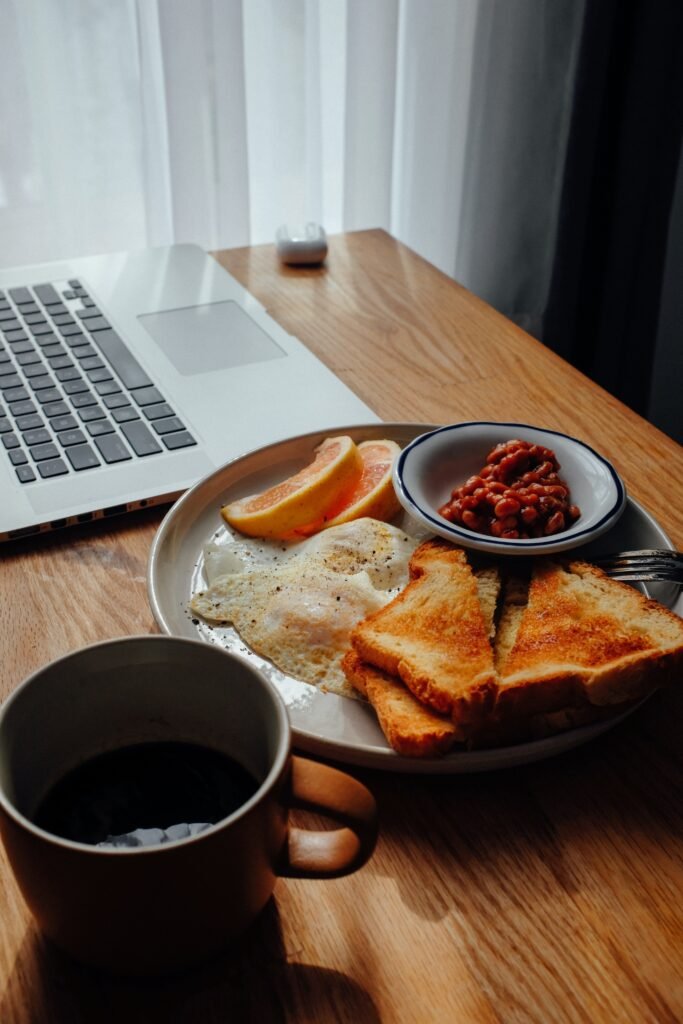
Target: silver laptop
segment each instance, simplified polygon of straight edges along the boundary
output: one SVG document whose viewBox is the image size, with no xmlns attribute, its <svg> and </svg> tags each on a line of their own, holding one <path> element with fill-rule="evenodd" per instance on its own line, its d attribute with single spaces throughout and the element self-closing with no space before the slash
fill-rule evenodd
<svg viewBox="0 0 683 1024">
<path fill-rule="evenodd" d="M 337 424 L 373 422 L 378 418 L 314 356 L 266 313 L 262 306 L 213 259 L 194 245 L 180 245 L 0 271 L 0 541 L 170 501 L 229 459 L 281 438 Z"/>
</svg>

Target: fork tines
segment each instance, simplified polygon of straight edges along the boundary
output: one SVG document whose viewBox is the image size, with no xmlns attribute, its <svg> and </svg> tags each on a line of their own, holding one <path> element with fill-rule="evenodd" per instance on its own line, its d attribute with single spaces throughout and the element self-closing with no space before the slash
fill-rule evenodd
<svg viewBox="0 0 683 1024">
<path fill-rule="evenodd" d="M 591 560 L 611 577 L 625 581 L 666 581 L 683 582 L 683 554 L 674 550 L 662 549 L 642 549 L 644 550 L 615 552 Z"/>
</svg>

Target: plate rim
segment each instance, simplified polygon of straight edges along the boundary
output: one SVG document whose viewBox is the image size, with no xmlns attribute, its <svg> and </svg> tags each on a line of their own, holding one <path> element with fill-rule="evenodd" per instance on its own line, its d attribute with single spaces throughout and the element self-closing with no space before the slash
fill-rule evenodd
<svg viewBox="0 0 683 1024">
<path fill-rule="evenodd" d="M 299 728 L 290 719 L 293 746 L 305 753 L 360 767 L 405 774 L 435 774 L 442 775 L 478 773 L 518 766 L 561 754 L 577 747 L 613 728 L 641 705 L 637 704 L 608 720 L 574 728 L 565 732 L 519 744 L 482 750 L 458 751 L 436 758 L 410 758 L 399 754 L 388 746 L 378 749 L 363 743 L 350 743 Z M 156 623 L 162 632 L 172 636 L 176 634 L 167 620 L 155 586 L 160 554 L 187 507 L 192 505 L 200 493 L 240 464 L 279 450 L 286 445 L 343 434 L 384 434 L 391 440 L 393 434 L 405 434 L 415 430 L 426 434 L 440 426 L 407 421 L 377 422 L 345 425 L 309 431 L 251 449 L 235 457 L 204 476 L 181 496 L 168 511 L 156 531 L 149 552 L 146 577 L 148 602 Z M 670 548 L 674 547 L 667 533 L 647 510 L 629 495 L 625 493 L 624 508 L 630 505 L 661 532 Z"/>
</svg>

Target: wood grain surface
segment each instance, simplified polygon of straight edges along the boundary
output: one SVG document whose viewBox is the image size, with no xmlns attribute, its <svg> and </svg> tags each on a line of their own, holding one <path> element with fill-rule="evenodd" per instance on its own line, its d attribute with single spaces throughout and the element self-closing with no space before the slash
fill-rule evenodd
<svg viewBox="0 0 683 1024">
<path fill-rule="evenodd" d="M 441 778 L 406 777 L 353 769 L 379 799 L 381 834 L 374 858 L 357 875 L 331 882 L 280 881 L 269 907 L 233 952 L 197 971 L 162 981 L 116 981 L 69 962 L 39 938 L 4 859 L 0 857 L 0 1022 L 162 1021 L 349 1022 L 356 1024 L 427 1022 L 675 1022 L 683 1019 L 683 685 L 653 697 L 640 711 L 592 744 L 544 763 L 488 775 Z M 656 517 L 678 547 L 683 546 L 682 459 L 680 447 L 494 311 L 380 230 L 332 237 L 326 266 L 315 269 L 280 268 L 272 245 L 219 253 L 219 261 L 258 298 L 285 329 L 299 337 L 385 421 L 451 422 L 463 419 L 506 419 L 530 422 L 576 434 L 614 460 L 630 491 Z M 5 697 L 29 672 L 73 648 L 110 637 L 156 631 L 146 598 L 145 575 L 149 547 L 164 510 L 149 511 L 2 546 L 0 553 L 0 693 Z"/>
</svg>

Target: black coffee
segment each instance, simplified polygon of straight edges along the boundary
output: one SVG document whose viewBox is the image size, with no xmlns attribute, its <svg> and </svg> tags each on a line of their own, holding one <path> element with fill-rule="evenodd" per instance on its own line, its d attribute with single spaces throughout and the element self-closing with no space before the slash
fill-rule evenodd
<svg viewBox="0 0 683 1024">
<path fill-rule="evenodd" d="M 240 764 L 226 755 L 198 745 L 179 742 L 158 742 L 130 746 L 95 757 L 76 768 L 54 785 L 41 804 L 34 818 L 36 824 L 47 831 L 65 838 L 87 844 L 96 844 L 143 829 L 166 829 L 180 824 L 215 823 L 229 816 L 256 792 L 258 784 Z"/>
</svg>

